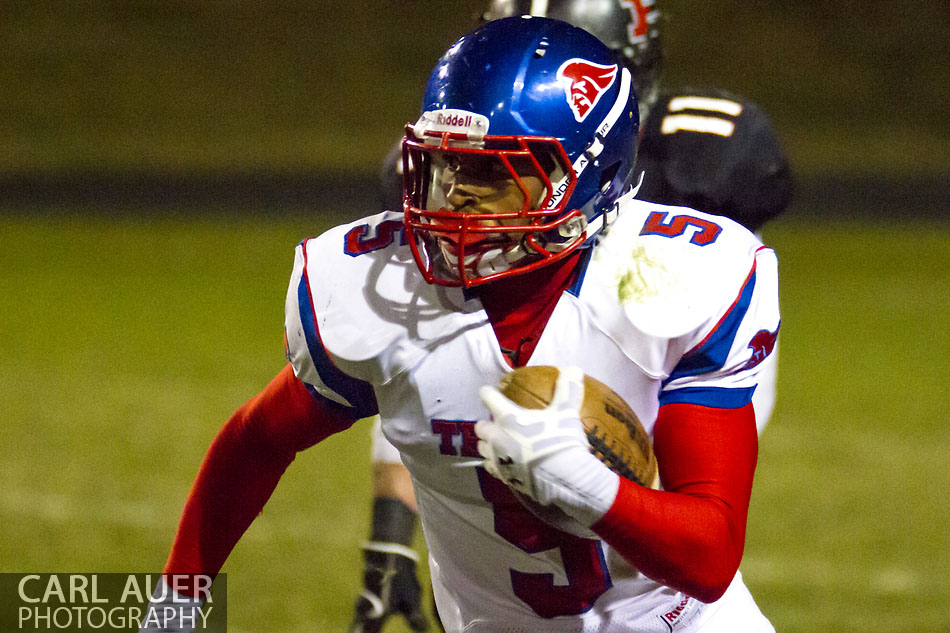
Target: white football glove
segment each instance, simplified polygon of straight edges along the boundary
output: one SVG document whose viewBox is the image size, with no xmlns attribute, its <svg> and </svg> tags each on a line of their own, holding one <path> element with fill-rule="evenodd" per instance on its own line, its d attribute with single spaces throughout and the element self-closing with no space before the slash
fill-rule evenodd
<svg viewBox="0 0 950 633">
<path fill-rule="evenodd" d="M 166 584 L 163 576 L 158 583 L 141 622 L 139 633 L 192 633 L 202 620 L 198 610 L 202 607 L 204 600 L 197 598 L 193 598 L 176 592 Z"/>
<path fill-rule="evenodd" d="M 491 421 L 479 421 L 475 426 L 480 453 L 487 471 L 513 489 L 544 505 L 555 505 L 586 527 L 593 525 L 610 509 L 619 488 L 619 477 L 591 453 L 580 416 L 584 393 L 584 375 L 579 367 L 560 368 L 551 404 L 543 409 L 526 409 L 514 403 L 492 386 L 481 387 L 479 394 L 492 415 Z"/>
</svg>

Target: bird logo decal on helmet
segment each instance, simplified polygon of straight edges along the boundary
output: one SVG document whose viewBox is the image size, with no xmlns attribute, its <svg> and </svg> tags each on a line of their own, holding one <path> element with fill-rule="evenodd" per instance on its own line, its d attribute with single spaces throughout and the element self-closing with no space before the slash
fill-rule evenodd
<svg viewBox="0 0 950 633">
<path fill-rule="evenodd" d="M 616 78 L 618 69 L 617 65 L 602 65 L 577 58 L 566 60 L 557 71 L 557 78 L 563 82 L 567 100 L 577 122 L 583 122 L 596 105 L 601 97 L 610 87 Z"/>
</svg>

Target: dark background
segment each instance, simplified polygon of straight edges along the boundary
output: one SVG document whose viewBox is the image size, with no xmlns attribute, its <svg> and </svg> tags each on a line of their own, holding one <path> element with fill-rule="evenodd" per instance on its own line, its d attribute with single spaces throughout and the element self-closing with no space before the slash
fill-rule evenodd
<svg viewBox="0 0 950 633">
<path fill-rule="evenodd" d="M 442 51 L 475 23 L 487 3 L 460 0 L 332 3 L 260 0 L 90 0 L 65 2 L 6 2 L 0 11 L 0 200 L 174 203 L 216 200 L 305 204 L 315 194 L 344 195 L 355 179 L 371 175 L 406 121 L 414 118 L 428 72 Z M 791 2 L 772 0 L 758 2 L 665 0 L 658 5 L 665 16 L 666 85 L 715 84 L 758 101 L 773 117 L 799 176 L 799 198 L 832 196 L 862 208 L 884 197 L 915 197 L 915 207 L 942 213 L 950 164 L 948 41 L 942 29 L 950 13 L 940 0 Z"/>
</svg>

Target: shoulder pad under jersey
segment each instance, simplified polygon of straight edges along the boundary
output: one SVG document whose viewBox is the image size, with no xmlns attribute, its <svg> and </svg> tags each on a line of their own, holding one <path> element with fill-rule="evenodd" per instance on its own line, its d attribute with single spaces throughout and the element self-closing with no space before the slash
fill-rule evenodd
<svg viewBox="0 0 950 633">
<path fill-rule="evenodd" d="M 688 208 L 663 206 L 627 197 L 621 199 L 619 216 L 597 245 L 584 281 L 582 296 L 588 296 L 593 311 L 608 319 L 620 305 L 626 323 L 648 336 L 664 339 L 686 336 L 713 323 L 726 312 L 748 282 L 760 253 L 767 261 L 760 281 L 774 286 L 777 301 L 777 268 L 773 252 L 763 246 L 756 236 L 734 221 Z"/>
<path fill-rule="evenodd" d="M 419 358 L 451 328 L 465 326 L 478 315 L 468 314 L 478 306 L 472 301 L 467 308 L 462 290 L 429 285 L 424 282 L 404 237 L 402 213 L 385 212 L 328 230 L 317 238 L 306 240 L 298 246 L 285 308 L 285 328 L 288 356 L 299 378 L 317 388 L 322 369 L 335 370 L 374 385 L 383 384 Z"/>
</svg>

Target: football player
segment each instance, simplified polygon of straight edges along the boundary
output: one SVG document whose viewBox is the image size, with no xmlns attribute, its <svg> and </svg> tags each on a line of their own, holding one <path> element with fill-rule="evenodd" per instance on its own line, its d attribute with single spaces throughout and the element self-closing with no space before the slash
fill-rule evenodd
<svg viewBox="0 0 950 633">
<path fill-rule="evenodd" d="M 286 352 L 291 364 L 226 423 L 208 451 L 186 504 L 164 574 L 216 574 L 297 453 L 363 419 L 380 416 L 383 432 L 410 471 L 426 538 L 438 611 L 447 632 L 676 630 L 688 633 L 725 630 L 774 631 L 749 594 L 739 572 L 758 445 L 752 399 L 762 362 L 771 352 L 780 323 L 776 255 L 738 223 L 721 216 L 637 200 L 631 188 L 640 121 L 631 74 L 610 49 L 586 31 L 554 19 L 513 17 L 489 22 L 457 41 L 438 62 L 429 79 L 419 119 L 405 129 L 405 212 L 384 212 L 344 225 L 298 245 L 286 303 Z M 615 474 L 590 453 L 579 416 L 584 373 L 607 383 L 629 404 L 653 436 L 663 490 L 646 489 Z M 492 387 L 513 367 L 529 364 L 561 366 L 552 405 L 543 411 L 521 409 Z M 513 491 L 570 515 L 582 536 L 560 532 L 529 513 Z M 154 607 L 171 593 L 162 582 Z"/>
<path fill-rule="evenodd" d="M 615 51 L 631 72 L 643 122 L 636 171 L 643 176 L 637 198 L 668 205 L 686 206 L 733 219 L 758 234 L 764 224 L 784 211 L 791 198 L 792 183 L 787 159 L 768 116 L 754 103 L 717 88 L 692 88 L 673 92 L 659 89 L 664 58 L 661 42 L 661 19 L 655 3 L 644 0 L 551 0 L 541 3 L 524 0 L 492 0 L 485 20 L 528 14 L 557 18 L 589 31 Z M 370 540 L 363 544 L 365 566 L 362 591 L 356 602 L 352 633 L 378 632 L 388 616 L 402 614 L 416 632 L 426 629 L 416 568 L 418 556 L 411 546 L 414 538 L 416 506 L 409 474 L 401 462 L 397 450 L 383 437 L 378 422 L 374 425 L 372 445 L 373 475 L 373 501 Z M 777 349 L 763 363 L 753 401 L 759 433 L 766 426 L 774 407 L 776 391 Z M 402 209 L 402 150 L 400 141 L 388 155 L 380 172 L 382 205 L 386 209 Z"/>
</svg>

